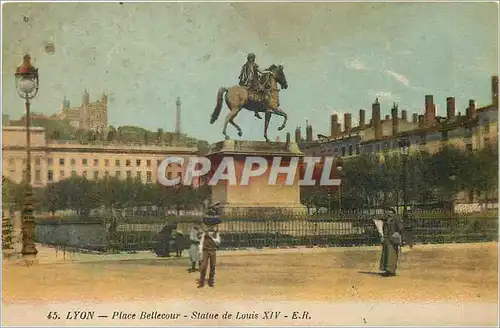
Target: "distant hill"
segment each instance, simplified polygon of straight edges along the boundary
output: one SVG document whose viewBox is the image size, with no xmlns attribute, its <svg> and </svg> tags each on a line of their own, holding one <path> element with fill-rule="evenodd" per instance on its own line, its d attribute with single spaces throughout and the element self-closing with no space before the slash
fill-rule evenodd
<svg viewBox="0 0 500 328">
<path fill-rule="evenodd" d="M 43 127 L 46 131 L 46 135 L 48 139 L 71 140 L 75 139 L 77 135 L 77 129 L 70 125 L 69 121 L 65 120 L 56 119 L 51 117 L 44 116 L 43 114 L 33 113 L 31 115 L 31 126 L 38 127 Z M 25 121 L 26 117 L 24 116 L 19 120 L 11 120 L 9 124 L 11 126 L 25 126 Z"/>
<path fill-rule="evenodd" d="M 100 140 L 112 142 L 130 142 L 144 144 L 154 144 L 158 143 L 165 144 L 183 144 L 191 146 L 197 146 L 201 151 L 205 151 L 209 145 L 207 141 L 194 138 L 184 134 L 178 136 L 172 132 L 165 132 L 161 129 L 154 131 L 150 131 L 141 127 L 127 125 L 116 128 L 111 125 L 99 135 L 81 130 L 74 127 L 67 120 L 63 120 L 53 117 L 49 117 L 36 113 L 32 113 L 31 118 L 31 126 L 40 127 L 45 128 L 47 140 L 71 140 L 85 142 L 96 140 Z M 8 126 L 25 126 L 25 116 L 18 120 L 11 120 Z"/>
</svg>

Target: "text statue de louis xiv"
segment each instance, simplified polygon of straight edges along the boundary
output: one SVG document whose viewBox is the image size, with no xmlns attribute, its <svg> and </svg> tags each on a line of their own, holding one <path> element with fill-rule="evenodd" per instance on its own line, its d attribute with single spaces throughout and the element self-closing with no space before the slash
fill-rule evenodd
<svg viewBox="0 0 500 328">
<path fill-rule="evenodd" d="M 231 87 L 220 87 L 217 94 L 217 104 L 211 116 L 210 124 L 213 124 L 218 118 L 222 109 L 222 102 L 225 94 L 225 101 L 230 111 L 226 117 L 223 129 L 223 133 L 226 139 L 230 139 L 227 133 L 227 126 L 230 122 L 238 131 L 240 138 L 243 134 L 241 128 L 233 121 L 242 108 L 255 112 L 255 117 L 261 119 L 259 112 L 265 113 L 265 118 L 264 139 L 269 142 L 267 131 L 271 115 L 275 114 L 284 118 L 282 125 L 277 130 L 285 128 L 287 120 L 287 114 L 279 108 L 279 91 L 278 84 L 284 89 L 288 89 L 288 84 L 285 75 L 283 66 L 273 64 L 264 70 L 260 70 L 255 61 L 255 53 L 248 54 L 246 63 L 242 66 L 239 78 L 239 84 Z"/>
</svg>

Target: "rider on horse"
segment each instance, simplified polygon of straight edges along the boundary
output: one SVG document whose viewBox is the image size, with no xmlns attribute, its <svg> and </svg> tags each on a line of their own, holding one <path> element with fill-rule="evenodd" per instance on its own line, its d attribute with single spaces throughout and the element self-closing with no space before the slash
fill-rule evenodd
<svg viewBox="0 0 500 328">
<path fill-rule="evenodd" d="M 251 53 L 247 55 L 247 62 L 242 66 L 239 78 L 240 81 L 239 84 L 247 88 L 251 91 L 261 93 L 264 91 L 260 82 L 260 75 L 262 75 L 266 72 L 261 71 L 258 66 L 255 62 L 255 54 Z M 258 111 L 255 111 L 255 117 L 261 119 L 260 115 L 259 115 Z"/>
</svg>

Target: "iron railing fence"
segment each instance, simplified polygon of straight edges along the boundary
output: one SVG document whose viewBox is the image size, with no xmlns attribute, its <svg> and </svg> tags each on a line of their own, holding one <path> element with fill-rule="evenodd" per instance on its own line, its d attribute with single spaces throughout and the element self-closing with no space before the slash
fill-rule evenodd
<svg viewBox="0 0 500 328">
<path fill-rule="evenodd" d="M 328 215 L 307 215 L 268 210 L 249 211 L 246 207 L 239 216 L 237 211 L 233 211 L 230 216 L 222 217 L 218 228 L 221 234 L 221 249 L 265 248 L 263 247 L 280 248 L 304 246 L 309 247 L 325 247 L 375 245 L 380 244 L 380 237 L 373 221 L 377 216 L 382 215 L 381 211 L 352 211 Z M 41 243 L 81 249 L 95 250 L 104 252 L 153 250 L 159 241 L 159 233 L 166 225 L 175 226 L 180 234 L 175 242 L 171 237 L 171 252 L 177 247 L 184 249 L 189 247 L 189 232 L 192 226 L 202 219 L 196 216 L 173 216 L 163 217 L 137 216 L 125 218 L 119 217 L 107 217 L 90 221 L 76 220 L 39 221 L 37 225 L 37 240 Z M 498 241 L 498 213 L 494 212 L 465 214 L 442 211 L 423 212 L 413 212 L 403 220 L 405 227 L 405 240 L 406 244 L 425 243 L 458 243 Z"/>
</svg>

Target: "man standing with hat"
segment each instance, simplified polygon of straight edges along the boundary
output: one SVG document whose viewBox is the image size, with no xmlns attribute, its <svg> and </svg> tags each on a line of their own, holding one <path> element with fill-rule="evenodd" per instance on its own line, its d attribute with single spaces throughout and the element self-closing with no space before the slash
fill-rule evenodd
<svg viewBox="0 0 500 328">
<path fill-rule="evenodd" d="M 200 253 L 201 257 L 200 274 L 200 278 L 198 284 L 198 288 L 204 287 L 206 274 L 207 269 L 210 261 L 210 269 L 208 283 L 209 287 L 214 287 L 215 272 L 216 264 L 216 251 L 217 247 L 221 242 L 220 235 L 218 231 L 217 225 L 221 219 L 216 216 L 210 216 L 205 218 L 202 227 L 202 234 L 200 242 Z M 212 210 L 215 206 L 212 206 Z"/>
</svg>

